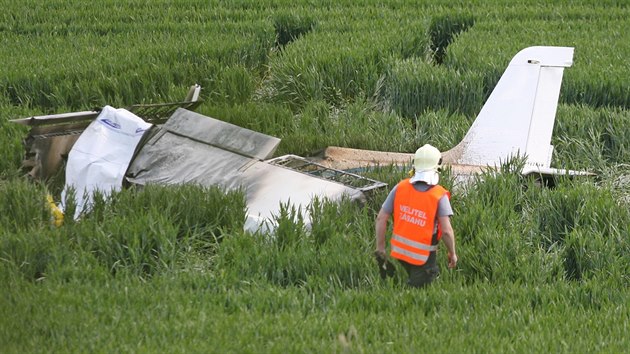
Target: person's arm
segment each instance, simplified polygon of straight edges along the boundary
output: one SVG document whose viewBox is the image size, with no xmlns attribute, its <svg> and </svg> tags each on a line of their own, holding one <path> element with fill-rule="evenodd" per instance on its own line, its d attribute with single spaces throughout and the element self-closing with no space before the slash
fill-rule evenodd
<svg viewBox="0 0 630 354">
<path fill-rule="evenodd" d="M 448 252 L 448 268 L 455 268 L 458 260 L 456 252 L 455 243 L 455 237 L 454 232 L 452 226 L 450 222 L 450 216 L 441 216 L 437 218 L 442 231 L 442 239 L 447 248 Z"/>
<path fill-rule="evenodd" d="M 390 216 L 390 214 L 381 209 L 378 214 L 375 222 L 376 240 L 376 254 L 384 258 L 387 256 L 385 250 L 385 237 L 387 226 L 388 221 Z"/>
</svg>

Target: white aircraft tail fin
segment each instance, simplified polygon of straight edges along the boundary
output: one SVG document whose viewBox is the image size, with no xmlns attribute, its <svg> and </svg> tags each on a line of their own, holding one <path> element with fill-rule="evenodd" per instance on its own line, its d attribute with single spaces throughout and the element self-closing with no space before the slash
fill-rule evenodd
<svg viewBox="0 0 630 354">
<path fill-rule="evenodd" d="M 456 147 L 444 153 L 444 162 L 455 164 L 497 166 L 515 156 L 527 157 L 526 164 L 545 168 L 550 167 L 553 150 L 551 140 L 564 68 L 572 66 L 573 54 L 573 47 L 530 47 L 520 51 L 511 61 L 465 137 Z"/>
</svg>

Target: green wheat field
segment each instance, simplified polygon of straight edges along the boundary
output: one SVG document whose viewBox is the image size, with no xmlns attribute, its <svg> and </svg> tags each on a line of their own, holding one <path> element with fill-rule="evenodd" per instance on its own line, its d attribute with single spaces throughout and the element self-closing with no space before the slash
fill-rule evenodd
<svg viewBox="0 0 630 354">
<path fill-rule="evenodd" d="M 0 0 L 0 327 L 0 353 L 180 353 L 630 353 L 630 2 L 613 0 L 550 1 L 326 0 L 101 0 Z M 126 189 L 107 198 L 97 198 L 94 210 L 79 221 L 54 228 L 46 202 L 48 192 L 58 201 L 62 179 L 37 183 L 26 180 L 20 168 L 27 128 L 10 123 L 9 119 L 113 106 L 180 101 L 194 82 L 202 85 L 204 102 L 197 112 L 283 139 L 276 154 L 312 155 L 330 145 L 410 153 L 427 142 L 445 151 L 460 141 L 511 59 L 522 48 L 538 45 L 575 47 L 574 66 L 565 70 L 552 142 L 555 147 L 552 167 L 596 172 L 595 178 L 559 179 L 555 188 L 544 188 L 517 173 L 519 161 L 506 162 L 501 175 L 484 175 L 464 193 L 453 193 L 454 225 L 460 261 L 456 270 L 446 270 L 446 250 L 438 252 L 443 274 L 429 289 L 407 289 L 401 268 L 397 278 L 381 281 L 374 258 L 374 218 L 389 189 L 371 194 L 364 208 L 346 200 L 338 204 L 316 199 L 310 206 L 314 224 L 308 231 L 297 210 L 286 204 L 277 218 L 278 228 L 275 236 L 244 233 L 245 204 L 243 193 L 191 186 Z M 407 172 L 386 166 L 367 171 L 366 175 L 393 185 Z M 448 189 L 455 183 L 447 170 L 441 180 Z"/>
</svg>

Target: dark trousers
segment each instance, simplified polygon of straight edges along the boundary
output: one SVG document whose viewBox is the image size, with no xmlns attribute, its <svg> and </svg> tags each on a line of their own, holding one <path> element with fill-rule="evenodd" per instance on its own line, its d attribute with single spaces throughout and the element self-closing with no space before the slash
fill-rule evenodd
<svg viewBox="0 0 630 354">
<path fill-rule="evenodd" d="M 410 264 L 404 261 L 400 260 L 399 261 L 405 269 L 409 277 L 407 283 L 409 286 L 419 288 L 423 287 L 431 283 L 438 277 L 440 270 L 438 264 L 426 264 L 421 266 Z"/>
<path fill-rule="evenodd" d="M 398 260 L 408 274 L 408 279 L 407 284 L 412 287 L 417 288 L 423 287 L 431 283 L 438 277 L 440 270 L 438 265 L 434 262 L 428 262 L 422 266 L 410 264 L 402 260 Z M 379 272 L 382 279 L 389 277 L 393 277 L 395 274 L 395 266 L 389 260 L 377 257 L 377 263 L 379 267 Z"/>
</svg>

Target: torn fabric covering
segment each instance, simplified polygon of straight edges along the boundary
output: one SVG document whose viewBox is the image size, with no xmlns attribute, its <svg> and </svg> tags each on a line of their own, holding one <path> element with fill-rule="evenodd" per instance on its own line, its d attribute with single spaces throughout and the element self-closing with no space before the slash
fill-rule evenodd
<svg viewBox="0 0 630 354">
<path fill-rule="evenodd" d="M 69 188 L 73 188 L 75 192 L 76 211 L 74 217 L 76 219 L 91 207 L 93 195 L 97 191 L 106 195 L 121 189 L 124 175 L 133 156 L 135 150 L 143 135 L 152 125 L 134 114 L 124 109 L 116 109 L 110 106 L 105 106 L 97 117 L 85 130 L 80 136 L 70 151 L 66 168 L 66 177 L 64 189 L 61 198 L 64 204 Z M 61 209 L 66 209 L 63 204 Z"/>
</svg>

